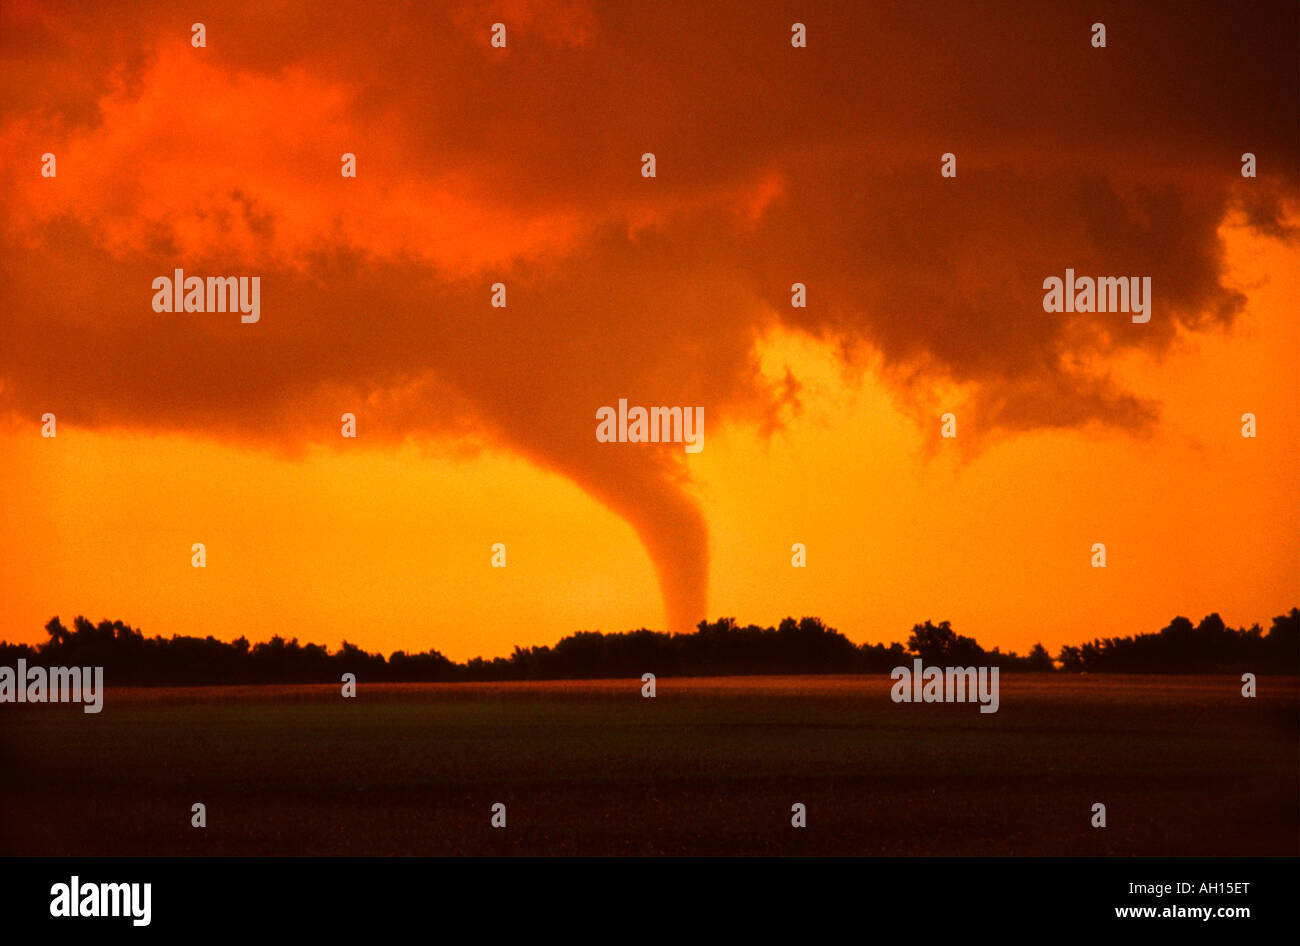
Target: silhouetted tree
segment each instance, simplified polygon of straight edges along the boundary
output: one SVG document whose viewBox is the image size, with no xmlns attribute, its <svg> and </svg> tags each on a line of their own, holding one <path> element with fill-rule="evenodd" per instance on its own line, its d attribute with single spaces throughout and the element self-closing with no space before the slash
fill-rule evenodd
<svg viewBox="0 0 1300 946">
<path fill-rule="evenodd" d="M 855 644 L 817 617 L 785 618 L 775 627 L 741 626 L 731 617 L 699 623 L 694 634 L 669 634 L 643 629 L 622 633 L 579 631 L 550 646 L 516 647 L 509 658 L 474 658 L 460 665 L 434 650 L 412 655 L 397 650 L 386 660 L 344 640 L 338 651 L 278 635 L 252 646 L 244 635 L 227 644 L 212 637 L 148 637 L 120 621 L 94 623 L 78 615 L 70 632 L 55 615 L 45 626 L 49 639 L 37 646 L 0 643 L 0 662 L 11 664 L 18 659 L 64 666 L 103 666 L 112 685 L 177 685 L 336 682 L 348 671 L 367 681 L 507 680 L 637 676 L 648 670 L 661 675 L 690 675 L 887 672 L 917 655 L 930 665 L 969 666 L 984 663 L 1009 670 L 1052 671 L 1052 658 L 1040 642 L 1025 657 L 982 649 L 975 640 L 957 635 L 948 622 L 915 624 L 907 644 Z M 1061 648 L 1058 659 L 1065 672 L 1199 673 L 1218 672 L 1297 673 L 1300 669 L 1300 608 L 1274 618 L 1270 628 L 1231 629 L 1217 613 L 1206 616 L 1198 625 L 1178 616 L 1157 633 L 1095 640 Z"/>
<path fill-rule="evenodd" d="M 1025 669 L 1038 672 L 1054 670 L 1054 664 L 1050 654 L 1041 642 L 1035 644 L 1026 660 Z"/>
<path fill-rule="evenodd" d="M 914 625 L 908 641 L 908 651 L 920 657 L 928 664 L 941 664 L 967 666 L 978 662 L 985 656 L 985 652 L 974 639 L 957 635 L 952 629 L 948 621 L 942 621 L 937 627 L 927 620 L 924 624 Z"/>
</svg>

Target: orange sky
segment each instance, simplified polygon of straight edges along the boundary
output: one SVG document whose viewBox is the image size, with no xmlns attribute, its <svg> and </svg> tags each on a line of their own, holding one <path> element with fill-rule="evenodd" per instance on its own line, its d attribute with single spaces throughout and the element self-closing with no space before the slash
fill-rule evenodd
<svg viewBox="0 0 1300 946">
<path fill-rule="evenodd" d="M 131 9 L 5 4 L 0 128 L 0 464 L 0 639 L 37 641 L 50 615 L 121 618 L 149 633 L 270 637 L 487 657 L 584 629 L 683 626 L 708 615 L 764 623 L 816 613 L 857 641 L 903 640 L 916 621 L 950 619 L 959 632 L 1008 650 L 1158 629 L 1177 613 L 1249 625 L 1300 603 L 1297 181 L 1295 7 L 1266 8 L 1246 26 L 1225 10 L 1139 15 L 1106 5 L 957 12 L 902 3 L 864 13 L 833 4 L 758 4 L 742 18 L 663 3 L 641 10 L 520 1 L 430 6 L 416 23 L 304 4 L 205 9 L 208 48 L 191 48 L 187 4 Z M 154 313 L 150 280 L 179 266 L 190 274 L 262 276 L 262 321 L 251 326 L 226 313 Z M 705 448 L 595 443 L 595 409 L 623 397 L 635 404 L 704 405 Z M 1041 280 L 1064 271 L 1153 276 L 1153 318 L 1043 312 Z M 809 49 L 789 48 L 793 19 L 809 23 Z M 1089 47 L 1087 25 L 1107 21 L 1109 48 Z M 938 415 L 957 413 L 958 439 L 940 441 Z M 341 412 L 358 414 L 359 439 L 338 437 Z M 790 309 L 789 285 L 808 283 L 809 308 Z M 1239 177 L 1243 150 L 1258 154 L 1259 178 Z M 486 43 L 494 20 L 510 29 L 505 51 Z M 958 178 L 939 178 L 942 152 L 958 154 Z M 494 281 L 509 285 L 507 309 L 487 305 Z M 343 151 L 358 154 L 357 180 L 338 175 Z M 641 152 L 657 153 L 659 177 L 640 177 Z M 808 545 L 808 569 L 790 567 L 791 543 Z M 1090 568 L 1090 546 L 1107 543 L 1108 568 Z M 208 568 L 190 568 L 190 545 L 207 544 Z M 1239 436 L 1244 411 L 1259 416 L 1258 438 Z M 490 547 L 507 543 L 508 567 L 490 568 Z M 58 415 L 58 437 L 39 436 L 44 411 Z M 58 178 L 39 176 L 45 151 L 57 154 Z"/>
</svg>

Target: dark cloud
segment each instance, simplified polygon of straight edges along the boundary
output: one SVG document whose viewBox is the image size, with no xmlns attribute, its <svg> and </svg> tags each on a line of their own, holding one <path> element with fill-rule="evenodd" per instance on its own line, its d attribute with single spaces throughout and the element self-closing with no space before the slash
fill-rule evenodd
<svg viewBox="0 0 1300 946">
<path fill-rule="evenodd" d="M 848 357 L 875 355 L 902 402 L 921 414 L 935 385 L 957 383 L 974 392 L 962 433 L 976 443 L 1017 431 L 1098 423 L 1148 430 L 1160 408 L 1116 387 L 1102 366 L 1116 352 L 1165 349 L 1179 330 L 1230 326 L 1245 300 L 1223 284 L 1218 226 L 1236 208 L 1256 230 L 1287 237 L 1300 174 L 1297 5 L 1053 5 L 799 4 L 810 48 L 789 48 L 789 5 L 624 4 L 615 9 L 517 2 L 498 15 L 481 6 L 387 8 L 218 4 L 204 11 L 209 49 L 188 47 L 192 6 L 5 5 L 0 140 L 12 189 L 3 199 L 2 405 L 25 417 L 53 409 L 68 423 L 180 430 L 289 450 L 335 437 L 340 409 L 364 410 L 367 437 L 475 440 L 504 445 L 570 478 L 633 524 L 655 561 L 673 627 L 704 617 L 708 538 L 678 448 L 619 448 L 594 442 L 595 408 L 612 403 L 705 405 L 705 443 L 723 420 L 747 419 L 770 431 L 783 405 L 797 405 L 798 378 L 771 385 L 758 373 L 752 343 L 775 324 L 837 342 Z M 261 274 L 264 319 L 152 313 L 150 280 L 181 265 L 191 274 Z M 1042 312 L 1042 279 L 1070 268 L 1089 274 L 1152 276 L 1152 322 L 1136 326 L 1124 315 L 1054 315 Z M 511 29 L 507 51 L 488 49 L 487 26 L 499 16 Z M 59 179 L 44 182 L 36 174 L 42 151 L 59 154 Z M 341 152 L 358 153 L 358 181 L 337 177 Z M 488 284 L 508 283 L 508 309 L 488 307 Z M 808 284 L 808 309 L 789 307 L 790 283 Z M 1259 179 L 1240 178 L 1241 152 L 1258 155 Z M 640 178 L 641 152 L 657 153 L 659 178 Z M 940 154 L 957 154 L 958 178 L 939 178 Z M 1089 46 L 1091 22 L 1107 23 L 1108 48 Z"/>
</svg>

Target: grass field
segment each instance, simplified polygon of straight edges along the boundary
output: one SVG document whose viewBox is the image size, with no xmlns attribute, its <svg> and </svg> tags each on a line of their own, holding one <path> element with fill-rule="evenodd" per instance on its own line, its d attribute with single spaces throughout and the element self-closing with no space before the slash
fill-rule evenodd
<svg viewBox="0 0 1300 946">
<path fill-rule="evenodd" d="M 982 716 L 975 704 L 893 704 L 887 676 L 659 679 L 657 699 L 642 699 L 639 680 L 498 684 L 361 685 L 357 700 L 343 700 L 338 686 L 110 690 L 99 716 L 69 705 L 0 706 L 0 853 L 25 855 L 848 854 L 881 855 L 1295 855 L 1300 852 L 1300 680 L 1261 677 L 1258 699 L 1243 699 L 1237 677 L 1055 677 L 1007 674 L 1002 677 L 1000 712 Z M 507 805 L 508 828 L 489 827 L 494 802 Z M 1108 827 L 1090 827 L 1092 803 L 1107 804 Z M 807 829 L 790 827 L 792 803 L 807 805 Z M 191 804 L 207 805 L 207 828 L 191 828 Z"/>
</svg>

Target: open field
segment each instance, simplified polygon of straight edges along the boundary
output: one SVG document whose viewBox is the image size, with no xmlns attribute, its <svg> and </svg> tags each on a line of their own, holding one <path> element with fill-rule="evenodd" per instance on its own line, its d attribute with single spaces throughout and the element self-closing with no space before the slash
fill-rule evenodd
<svg viewBox="0 0 1300 946">
<path fill-rule="evenodd" d="M 1237 677 L 1002 676 L 1000 712 L 982 716 L 975 704 L 893 704 L 884 674 L 867 677 L 759 677 L 659 680 L 657 699 L 642 699 L 639 680 L 490 684 L 361 685 L 357 700 L 341 700 L 337 686 L 109 690 L 99 716 L 70 705 L 0 706 L 0 853 L 21 855 L 628 854 L 1295 855 L 1300 852 L 1300 680 L 1263 676 L 1257 700 L 1243 699 Z M 1092 803 L 1107 804 L 1108 828 L 1089 827 Z M 490 806 L 507 804 L 508 828 L 489 827 Z M 190 828 L 192 803 L 207 804 L 208 827 Z M 794 802 L 808 806 L 808 828 L 789 826 Z"/>
</svg>

